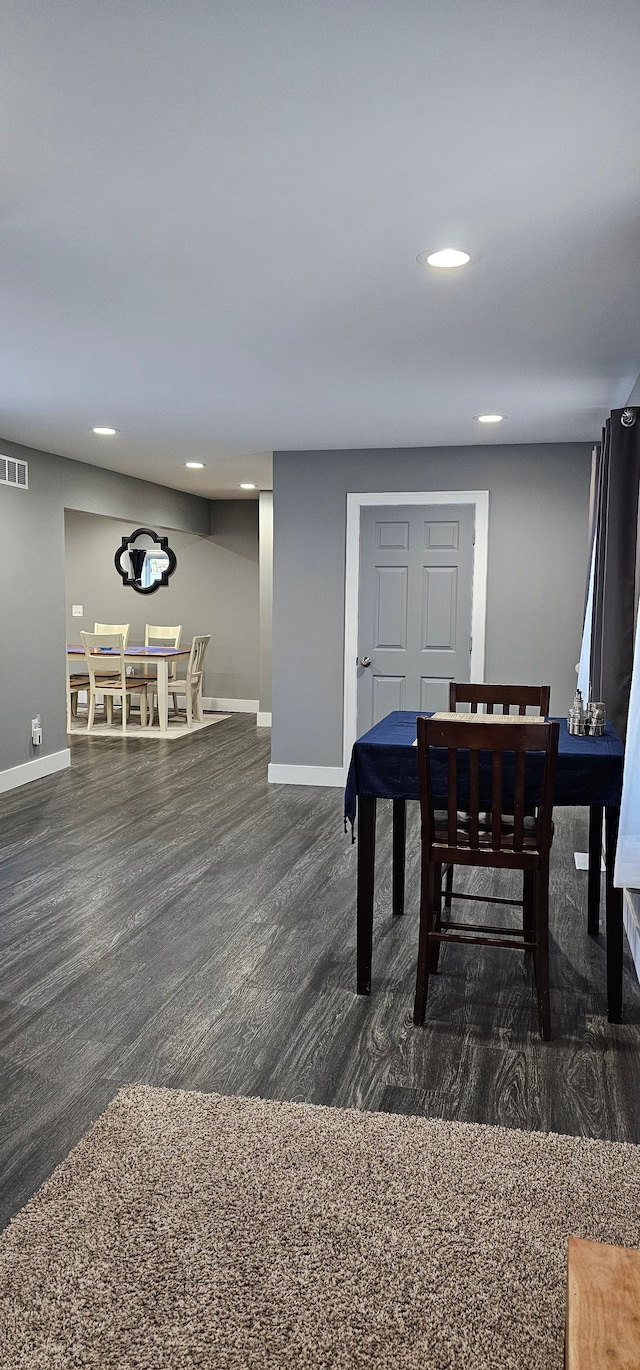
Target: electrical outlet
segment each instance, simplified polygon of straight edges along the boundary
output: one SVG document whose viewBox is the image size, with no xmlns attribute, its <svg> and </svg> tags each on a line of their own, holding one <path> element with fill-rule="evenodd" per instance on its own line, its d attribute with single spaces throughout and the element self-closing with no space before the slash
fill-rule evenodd
<svg viewBox="0 0 640 1370">
<path fill-rule="evenodd" d="M 83 606 L 75 604 L 72 607 L 72 617 L 83 617 Z"/>
<path fill-rule="evenodd" d="M 40 746 L 42 743 L 42 739 L 43 735 L 40 715 L 38 715 L 31 721 L 31 730 L 32 742 L 34 746 Z"/>
</svg>

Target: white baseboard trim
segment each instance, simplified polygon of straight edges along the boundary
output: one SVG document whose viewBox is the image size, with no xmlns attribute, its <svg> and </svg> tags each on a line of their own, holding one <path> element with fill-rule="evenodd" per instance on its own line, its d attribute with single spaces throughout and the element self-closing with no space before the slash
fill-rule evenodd
<svg viewBox="0 0 640 1370">
<path fill-rule="evenodd" d="M 640 979 L 640 891 L 625 889 L 623 893 L 623 921 L 636 971 L 639 981 Z"/>
<path fill-rule="evenodd" d="M 69 767 L 71 762 L 70 749 L 66 748 L 58 752 L 41 757 L 37 757 L 30 761 L 4 771 L 0 772 L 0 793 L 6 792 Z"/>
<path fill-rule="evenodd" d="M 256 722 L 258 727 L 272 727 L 272 713 L 269 711 L 259 711 L 257 713 L 257 717 Z"/>
<path fill-rule="evenodd" d="M 211 697 L 203 697 L 202 703 L 205 710 L 214 712 L 247 713 L 258 713 L 259 707 L 259 700 L 242 699 Z"/>
<path fill-rule="evenodd" d="M 268 768 L 268 783 L 333 787 L 344 788 L 346 777 L 345 769 L 340 766 L 336 767 L 271 763 Z"/>
</svg>

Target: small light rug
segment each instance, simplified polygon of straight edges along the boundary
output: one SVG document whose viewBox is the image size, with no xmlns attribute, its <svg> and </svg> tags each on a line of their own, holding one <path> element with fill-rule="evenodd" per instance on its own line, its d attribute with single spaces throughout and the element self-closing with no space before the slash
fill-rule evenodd
<svg viewBox="0 0 640 1370">
<path fill-rule="evenodd" d="M 194 1370 L 299 1367 L 398 1367 L 419 1370 L 562 1370 L 566 1248 L 568 1234 L 634 1246 L 640 1243 L 640 1147 L 424 1119 L 130 1086 L 121 1091 L 96 1124 L 0 1237 L 0 1364 L 6 1370 L 67 1370 L 67 1366 L 125 1370 Z"/>
<path fill-rule="evenodd" d="M 191 728 L 188 727 L 185 716 L 170 716 L 168 722 L 169 732 L 161 734 L 157 725 L 142 727 L 136 714 L 128 722 L 125 734 L 118 724 L 110 726 L 103 722 L 100 716 L 97 716 L 93 731 L 88 734 L 86 715 L 80 714 L 72 718 L 71 737 L 76 738 L 132 738 L 153 741 L 172 741 L 180 738 L 191 736 L 196 732 L 227 719 L 231 715 L 223 713 L 204 713 L 201 721 L 194 720 Z"/>
</svg>

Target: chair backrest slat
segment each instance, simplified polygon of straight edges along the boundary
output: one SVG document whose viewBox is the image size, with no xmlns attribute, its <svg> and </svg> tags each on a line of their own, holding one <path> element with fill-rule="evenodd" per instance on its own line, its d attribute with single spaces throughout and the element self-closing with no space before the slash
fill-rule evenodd
<svg viewBox="0 0 640 1370">
<path fill-rule="evenodd" d="M 478 848 L 479 844 L 479 768 L 480 754 L 476 751 L 469 753 L 469 844 L 471 848 Z"/>
<path fill-rule="evenodd" d="M 452 681 L 449 687 L 449 710 L 454 713 L 459 704 L 468 705 L 467 712 L 478 712 L 479 705 L 483 705 L 488 713 L 493 713 L 497 704 L 500 713 L 510 713 L 511 707 L 517 708 L 519 716 L 526 716 L 527 707 L 536 710 L 544 717 L 548 717 L 550 705 L 550 686 L 509 685 L 496 685 L 458 682 Z"/>
<path fill-rule="evenodd" d="M 518 751 L 515 755 L 514 788 L 514 824 L 513 847 L 514 851 L 522 852 L 524 843 L 524 801 L 525 779 L 525 768 L 526 756 L 525 752 Z"/>
<path fill-rule="evenodd" d="M 455 748 L 449 748 L 448 753 L 448 840 L 451 845 L 456 845 L 457 841 L 457 752 Z"/>
<path fill-rule="evenodd" d="M 501 846 L 502 832 L 502 807 L 503 757 L 501 751 L 492 751 L 492 802 L 491 806 L 492 826 L 492 845 L 494 850 L 499 850 Z M 471 723 L 471 727 L 477 726 Z"/>
</svg>

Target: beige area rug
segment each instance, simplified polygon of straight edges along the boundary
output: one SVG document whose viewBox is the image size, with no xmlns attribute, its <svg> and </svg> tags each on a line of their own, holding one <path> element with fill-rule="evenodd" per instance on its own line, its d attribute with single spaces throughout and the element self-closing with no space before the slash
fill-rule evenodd
<svg viewBox="0 0 640 1370">
<path fill-rule="evenodd" d="M 128 1370 L 208 1370 L 212 1367 L 410 1367 L 418 1370 L 562 1369 L 566 1244 L 569 1234 L 632 1245 L 640 1244 L 640 1148 L 573 1138 L 303 1105 L 133 1087 L 122 1090 L 97 1123 L 0 1238 L 0 1365 L 6 1370 L 52 1370 L 90 1366 Z"/>
<path fill-rule="evenodd" d="M 194 720 L 191 728 L 187 727 L 186 717 L 169 716 L 169 733 L 161 734 L 157 725 L 142 727 L 136 715 L 129 721 L 123 737 L 154 741 L 167 741 L 190 736 L 194 733 L 227 719 L 231 715 L 224 713 L 204 713 L 201 721 Z M 74 739 L 78 737 L 91 738 L 123 738 L 122 726 L 110 726 L 103 722 L 101 716 L 97 715 L 93 731 L 88 734 L 86 715 L 80 714 L 72 718 L 71 735 Z"/>
</svg>

